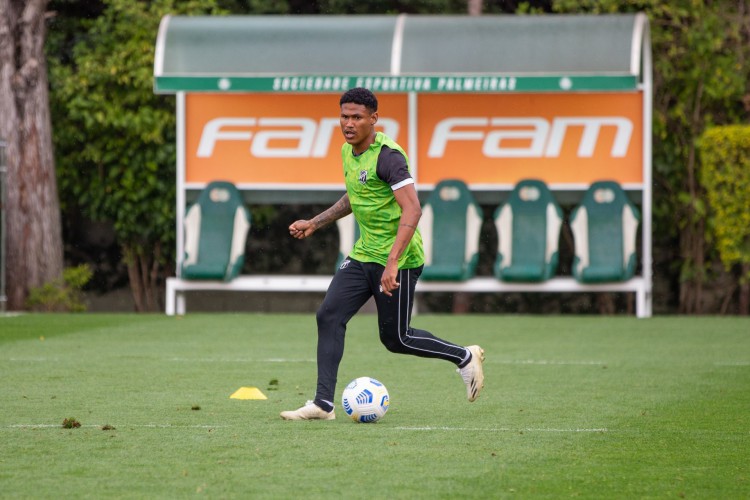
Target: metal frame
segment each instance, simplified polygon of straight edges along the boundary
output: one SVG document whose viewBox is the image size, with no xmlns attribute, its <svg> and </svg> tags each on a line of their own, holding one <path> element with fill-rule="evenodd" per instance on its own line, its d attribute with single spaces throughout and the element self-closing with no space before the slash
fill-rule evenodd
<svg viewBox="0 0 750 500">
<path fill-rule="evenodd" d="M 570 293 L 589 292 L 631 292 L 636 294 L 636 317 L 641 318 L 651 317 L 650 298 L 650 289 L 645 281 L 638 277 L 623 282 L 596 284 L 581 284 L 571 277 L 557 277 L 538 283 L 503 282 L 493 277 L 477 277 L 463 282 L 447 281 L 419 281 L 416 289 L 416 293 L 431 292 L 497 293 L 517 292 L 532 293 L 566 292 Z M 165 311 L 167 315 L 183 315 L 186 311 L 186 292 L 199 291 L 230 291 L 270 293 L 275 292 L 325 292 L 330 284 L 333 276 L 303 275 L 247 275 L 238 277 L 229 282 L 209 280 L 203 281 L 193 281 L 176 278 L 168 278 Z"/>
<path fill-rule="evenodd" d="M 645 296 L 645 317 L 650 317 L 652 313 L 652 290 L 653 286 L 652 269 L 652 209 L 653 205 L 652 180 L 652 124 L 653 120 L 652 99 L 653 86 L 652 77 L 652 61 L 649 24 L 646 14 L 638 14 L 634 25 L 633 42 L 637 48 L 632 51 L 641 56 L 641 67 L 639 72 L 638 61 L 633 60 L 631 69 L 642 75 L 642 81 L 640 87 L 643 97 L 643 179 L 641 207 L 642 211 L 641 232 L 642 236 L 641 275 L 644 284 Z"/>
</svg>

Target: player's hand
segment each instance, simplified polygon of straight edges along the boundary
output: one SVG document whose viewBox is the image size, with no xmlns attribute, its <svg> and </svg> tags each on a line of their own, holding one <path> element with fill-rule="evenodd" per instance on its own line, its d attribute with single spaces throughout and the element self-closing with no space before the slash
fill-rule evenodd
<svg viewBox="0 0 750 500">
<path fill-rule="evenodd" d="M 381 288 L 383 293 L 388 296 L 392 296 L 391 292 L 399 287 L 399 283 L 397 280 L 398 272 L 398 268 L 397 263 L 388 263 L 385 268 L 381 278 Z"/>
<path fill-rule="evenodd" d="M 299 220 L 292 223 L 289 227 L 289 231 L 291 236 L 297 239 L 303 239 L 313 234 L 315 229 L 309 220 Z"/>
</svg>

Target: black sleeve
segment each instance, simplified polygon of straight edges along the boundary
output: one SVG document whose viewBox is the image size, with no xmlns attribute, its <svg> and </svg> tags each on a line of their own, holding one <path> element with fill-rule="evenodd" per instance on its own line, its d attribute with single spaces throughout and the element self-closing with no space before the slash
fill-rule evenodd
<svg viewBox="0 0 750 500">
<path fill-rule="evenodd" d="M 412 179 L 406 160 L 403 154 L 396 150 L 390 148 L 386 146 L 382 146 L 377 162 L 376 173 L 379 178 L 391 186 L 398 184 L 408 179 Z"/>
</svg>

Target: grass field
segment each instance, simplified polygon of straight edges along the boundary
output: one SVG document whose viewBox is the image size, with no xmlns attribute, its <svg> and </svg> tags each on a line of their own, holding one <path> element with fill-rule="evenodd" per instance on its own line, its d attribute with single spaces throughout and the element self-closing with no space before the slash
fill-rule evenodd
<svg viewBox="0 0 750 500">
<path fill-rule="evenodd" d="M 486 349 L 486 387 L 477 403 L 466 403 L 463 382 L 448 363 L 393 355 L 378 344 L 375 316 L 358 316 L 350 323 L 344 360 L 340 369 L 338 397 L 349 380 L 365 374 L 382 380 L 391 392 L 391 410 L 377 424 L 355 424 L 338 408 L 335 422 L 289 422 L 280 420 L 278 411 L 296 408 L 312 396 L 315 379 L 315 315 L 191 314 L 187 316 L 86 314 L 0 317 L 0 497 L 5 498 L 464 498 L 750 498 L 750 319 L 667 316 L 641 320 L 628 317 L 417 316 L 413 324 L 461 344 L 479 343 Z M 268 400 L 239 400 L 229 398 L 239 387 L 258 387 Z M 63 429 L 62 420 L 74 417 L 80 428 Z"/>
</svg>

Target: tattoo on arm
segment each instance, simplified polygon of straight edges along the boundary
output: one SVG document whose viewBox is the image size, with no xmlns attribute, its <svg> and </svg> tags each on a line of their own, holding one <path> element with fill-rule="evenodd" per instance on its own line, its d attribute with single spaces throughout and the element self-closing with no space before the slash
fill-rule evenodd
<svg viewBox="0 0 750 500">
<path fill-rule="evenodd" d="M 403 226 L 417 230 L 417 226 L 409 224 L 403 223 L 402 223 L 398 225 Z"/>
<path fill-rule="evenodd" d="M 318 229 L 327 226 L 335 221 L 352 213 L 350 202 L 347 194 L 346 194 L 336 202 L 336 203 L 313 219 L 312 222 L 317 230 Z"/>
</svg>

